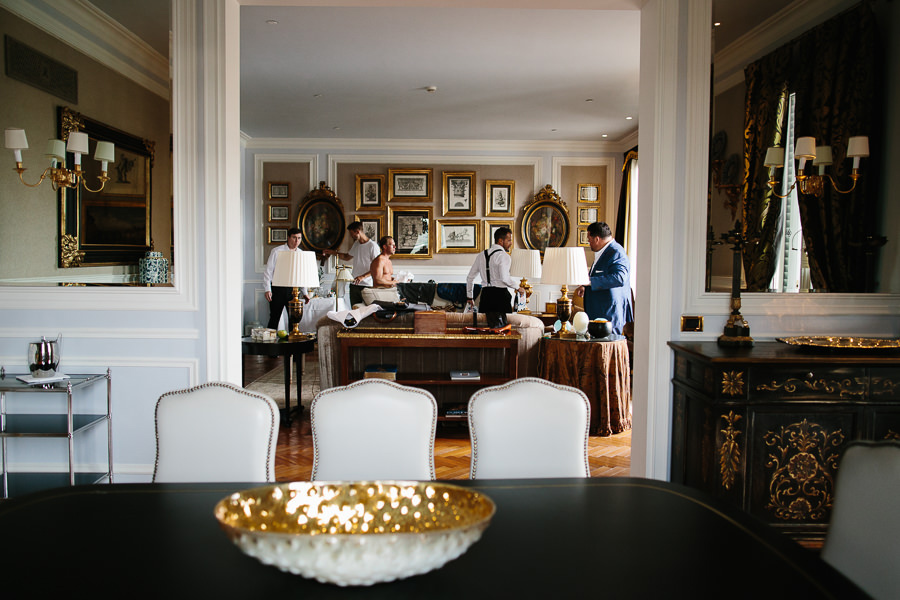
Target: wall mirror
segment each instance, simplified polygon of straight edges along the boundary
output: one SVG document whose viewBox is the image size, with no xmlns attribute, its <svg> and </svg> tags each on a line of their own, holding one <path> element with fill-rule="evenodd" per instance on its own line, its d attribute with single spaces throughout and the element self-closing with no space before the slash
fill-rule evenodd
<svg viewBox="0 0 900 600">
<path fill-rule="evenodd" d="M 0 286 L 33 287 L 72 285 L 124 286 L 139 283 L 139 261 L 151 246 L 166 257 L 173 272 L 178 266 L 175 260 L 170 55 L 171 2 L 155 1 L 134 5 L 113 0 L 97 0 L 91 3 L 101 12 L 89 11 L 77 14 L 86 35 L 68 35 L 71 24 L 54 12 L 23 10 L 14 3 L 1 9 L 0 30 L 23 48 L 14 78 L 5 75 L 0 111 L 4 126 L 25 128 L 30 147 L 23 151 L 24 181 L 33 185 L 49 162 L 44 155 L 47 139 L 58 138 L 75 129 L 89 133 L 91 153 L 82 160 L 90 189 L 98 188 L 99 163 L 92 156 L 97 139 L 115 142 L 117 165 L 109 167 L 110 180 L 101 192 L 52 189 L 48 181 L 36 187 L 25 187 L 12 167 L 12 153 L 3 152 L 0 174 L 0 257 Z M 73 99 L 56 94 L 53 87 L 39 86 L 41 75 L 56 73 L 58 68 L 73 76 L 78 96 Z M 116 50 L 114 58 L 98 47 L 94 41 L 102 39 Z M 67 168 L 73 167 L 73 155 L 67 154 Z M 113 102 L 109 90 L 115 90 Z"/>
<path fill-rule="evenodd" d="M 811 99 L 812 93 L 785 94 L 783 102 L 771 101 L 766 113 L 751 113 L 752 126 L 747 132 L 766 131 L 771 138 L 775 120 L 782 124 L 777 144 L 792 151 L 799 136 L 816 135 L 816 145 L 833 144 L 834 164 L 826 167 L 840 188 L 850 188 L 852 159 L 845 158 L 849 135 L 869 135 L 872 155 L 861 160 L 859 185 L 853 194 L 841 195 L 829 189 L 822 200 L 808 201 L 767 195 L 773 212 L 780 212 L 781 223 L 760 235 L 760 250 L 754 257 L 744 255 L 743 273 L 744 289 L 762 292 L 795 292 L 900 293 L 900 238 L 891 224 L 898 218 L 885 177 L 890 158 L 900 152 L 900 141 L 878 130 L 897 116 L 889 88 L 883 84 L 891 66 L 898 64 L 898 51 L 887 42 L 897 27 L 896 10 L 883 0 L 861 5 L 850 1 L 824 7 L 805 7 L 822 11 L 816 15 L 805 14 L 787 34 L 791 16 L 787 9 L 777 12 L 755 29 L 735 39 L 714 35 L 713 87 L 710 152 L 709 193 L 707 203 L 705 292 L 727 292 L 731 286 L 732 247 L 721 243 L 721 235 L 733 228 L 738 220 L 750 223 L 754 231 L 762 231 L 767 209 L 745 210 L 744 196 L 759 204 L 769 171 L 764 166 L 765 147 L 745 153 L 745 115 L 749 105 L 760 105 L 749 78 L 755 65 L 791 45 L 795 66 L 783 70 L 792 87 L 801 87 L 804 79 L 818 92 L 826 87 L 828 79 L 816 74 L 847 72 L 855 90 L 861 87 L 864 72 L 876 83 L 871 95 L 884 98 L 863 114 L 850 114 L 848 127 L 835 123 L 835 113 L 849 113 L 846 97 Z M 820 56 L 838 50 L 847 25 L 864 10 L 872 11 L 868 25 L 861 16 L 858 27 L 844 38 L 858 52 L 860 39 L 880 38 L 872 63 L 860 59 L 852 70 L 844 67 L 822 68 L 796 66 L 798 57 L 818 38 Z M 794 181 L 797 173 L 788 168 L 775 170 L 776 179 Z M 865 210 L 850 213 L 848 207 L 864 195 Z M 778 265 L 771 271 L 758 268 L 764 260 Z M 828 235 L 838 235 L 842 238 L 823 244 Z M 814 165 L 806 173 L 817 173 Z M 840 128 L 854 130 L 848 134 Z"/>
</svg>

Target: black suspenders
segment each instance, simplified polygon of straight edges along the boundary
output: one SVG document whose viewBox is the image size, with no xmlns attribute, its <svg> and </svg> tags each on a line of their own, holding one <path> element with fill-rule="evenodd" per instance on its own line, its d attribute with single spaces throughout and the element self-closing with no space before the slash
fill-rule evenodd
<svg viewBox="0 0 900 600">
<path fill-rule="evenodd" d="M 486 275 L 486 285 L 489 286 L 491 285 L 491 279 L 489 261 L 490 257 L 494 254 L 501 251 L 501 248 L 488 254 L 488 250 L 484 250 L 485 261 Z"/>
</svg>

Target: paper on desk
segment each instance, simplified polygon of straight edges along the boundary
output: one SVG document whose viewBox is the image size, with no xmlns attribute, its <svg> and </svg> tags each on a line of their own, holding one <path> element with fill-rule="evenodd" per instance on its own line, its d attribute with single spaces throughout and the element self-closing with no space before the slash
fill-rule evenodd
<svg viewBox="0 0 900 600">
<path fill-rule="evenodd" d="M 29 375 L 22 375 L 15 377 L 19 380 L 29 385 L 42 384 L 47 384 L 62 381 L 70 378 L 67 374 L 57 373 L 56 375 L 49 377 L 36 377 Z"/>
</svg>

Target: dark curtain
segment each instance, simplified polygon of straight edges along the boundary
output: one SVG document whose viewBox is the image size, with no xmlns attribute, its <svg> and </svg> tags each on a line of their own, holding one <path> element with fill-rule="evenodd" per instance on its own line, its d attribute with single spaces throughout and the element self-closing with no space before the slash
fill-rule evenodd
<svg viewBox="0 0 900 600">
<path fill-rule="evenodd" d="M 787 94 L 796 94 L 795 137 L 814 136 L 818 145 L 832 145 L 834 164 L 827 168 L 842 189 L 850 187 L 851 161 L 845 159 L 848 138 L 857 135 L 869 135 L 872 155 L 877 157 L 878 137 L 872 125 L 880 114 L 879 57 L 876 26 L 870 3 L 865 2 L 825 22 L 746 68 L 745 167 L 743 222 L 744 234 L 751 242 L 744 247 L 743 258 L 748 291 L 761 291 L 767 288 L 774 270 L 777 250 L 774 246 L 782 202 L 770 192 L 767 184 L 768 170 L 762 165 L 767 145 L 783 145 Z M 847 195 L 835 193 L 827 182 L 824 197 L 799 194 L 799 208 L 813 287 L 819 291 L 842 292 L 865 292 L 865 238 L 873 229 L 878 180 L 877 161 L 863 160 L 862 174 L 854 191 Z M 814 168 L 809 160 L 806 174 L 812 174 Z"/>
<path fill-rule="evenodd" d="M 628 183 L 630 179 L 633 162 L 638 159 L 638 147 L 636 146 L 624 154 L 623 175 L 618 203 L 617 216 L 615 225 L 614 236 L 617 242 L 627 249 L 628 236 L 635 234 L 627 230 L 627 224 L 629 221 L 629 215 L 632 209 L 629 202 L 629 187 Z"/>
</svg>

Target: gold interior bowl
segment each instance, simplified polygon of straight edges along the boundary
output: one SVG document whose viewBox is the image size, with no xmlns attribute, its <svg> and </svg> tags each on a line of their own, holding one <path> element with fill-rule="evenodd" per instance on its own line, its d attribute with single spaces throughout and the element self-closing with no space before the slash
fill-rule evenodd
<svg viewBox="0 0 900 600">
<path fill-rule="evenodd" d="M 215 516 L 231 540 L 248 555 L 284 571 L 340 586 L 367 585 L 399 579 L 431 571 L 462 555 L 482 535 L 495 511 L 495 505 L 486 495 L 463 487 L 433 482 L 296 482 L 260 487 L 237 492 L 219 502 L 215 508 Z"/>
</svg>

